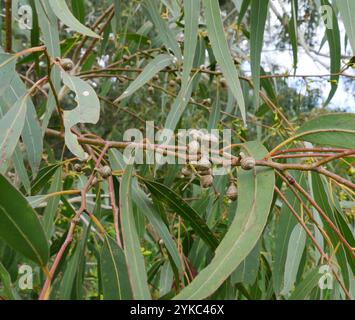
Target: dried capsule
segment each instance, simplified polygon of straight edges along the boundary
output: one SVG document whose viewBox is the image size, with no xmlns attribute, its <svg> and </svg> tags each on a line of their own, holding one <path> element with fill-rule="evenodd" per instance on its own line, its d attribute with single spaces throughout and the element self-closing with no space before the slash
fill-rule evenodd
<svg viewBox="0 0 355 320">
<path fill-rule="evenodd" d="M 62 58 L 64 59 L 60 59 L 59 61 L 62 67 L 65 71 L 71 71 L 74 67 L 75 66 L 73 61 L 71 59 L 67 58 Z"/>
<path fill-rule="evenodd" d="M 241 162 L 241 168 L 245 170 L 252 170 L 255 166 L 256 163 L 254 158 L 249 156 L 245 156 L 247 157 L 242 157 Z"/>
<path fill-rule="evenodd" d="M 230 200 L 235 201 L 237 199 L 238 195 L 238 190 L 236 185 L 234 184 L 236 183 L 231 183 L 227 190 L 226 195 Z"/>
<path fill-rule="evenodd" d="M 212 170 L 210 169 L 206 169 L 208 170 L 199 170 L 198 173 L 201 177 L 202 176 L 211 175 L 212 174 Z"/>
<path fill-rule="evenodd" d="M 79 173 L 82 172 L 82 165 L 81 165 L 77 163 L 74 165 L 74 170 Z"/>
<path fill-rule="evenodd" d="M 210 161 L 208 157 L 209 156 L 203 155 L 199 161 L 194 165 L 196 169 L 196 170 L 201 171 L 205 171 L 210 169 L 212 165 Z"/>
<path fill-rule="evenodd" d="M 102 177 L 102 178 L 106 179 L 112 175 L 112 171 L 110 167 L 109 166 L 106 166 L 102 167 L 99 171 L 99 172 Z"/>
<path fill-rule="evenodd" d="M 192 168 L 187 167 L 183 167 L 181 173 L 182 171 L 182 174 L 186 177 L 190 177 L 193 173 L 191 169 Z"/>
<path fill-rule="evenodd" d="M 202 188 L 206 188 L 210 187 L 213 183 L 213 177 L 210 175 L 204 175 L 206 176 L 201 176 L 200 179 L 200 184 Z"/>
<path fill-rule="evenodd" d="M 148 87 L 148 92 L 149 94 L 153 94 L 154 92 L 154 88 L 151 86 Z"/>
<path fill-rule="evenodd" d="M 172 88 L 176 86 L 176 81 L 172 80 L 169 81 L 169 86 L 172 87 Z"/>
</svg>

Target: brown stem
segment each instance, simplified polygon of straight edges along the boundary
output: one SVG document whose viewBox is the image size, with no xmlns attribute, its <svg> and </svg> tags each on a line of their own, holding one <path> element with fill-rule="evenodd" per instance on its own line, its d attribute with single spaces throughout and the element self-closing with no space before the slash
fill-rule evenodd
<svg viewBox="0 0 355 320">
<path fill-rule="evenodd" d="M 5 0 L 5 35 L 6 33 L 5 42 L 6 40 L 5 47 L 5 52 L 10 53 L 11 53 L 12 49 L 12 0 Z"/>
</svg>

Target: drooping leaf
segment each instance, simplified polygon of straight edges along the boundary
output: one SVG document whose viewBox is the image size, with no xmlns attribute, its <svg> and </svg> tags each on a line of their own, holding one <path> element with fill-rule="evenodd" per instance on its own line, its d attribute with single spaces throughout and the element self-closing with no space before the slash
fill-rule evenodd
<svg viewBox="0 0 355 320">
<path fill-rule="evenodd" d="M 49 250 L 46 237 L 40 222 L 35 212 L 28 203 L 19 191 L 14 188 L 10 182 L 0 174 L 0 237 L 6 241 L 9 245 L 26 257 L 32 260 L 41 266 L 45 266 L 49 257 Z"/>
<path fill-rule="evenodd" d="M 42 0 L 44 1 L 48 1 L 53 11 L 58 18 L 66 25 L 77 32 L 90 37 L 98 38 L 101 37 L 84 25 L 79 22 L 71 12 L 68 7 L 65 0 L 58 0 L 54 1 L 46 0 Z"/>
<path fill-rule="evenodd" d="M 16 300 L 16 299 L 13 287 L 12 288 L 11 278 L 9 273 L 1 262 L 0 260 L 0 282 L 2 285 L 4 289 L 4 293 L 6 298 L 12 300 Z"/>
<path fill-rule="evenodd" d="M 275 178 L 273 170 L 258 167 L 250 171 L 240 170 L 238 177 L 238 188 L 239 192 L 238 201 L 238 207 L 233 221 L 227 233 L 216 250 L 215 255 L 211 263 L 199 273 L 197 277 L 174 298 L 177 299 L 203 299 L 209 296 L 218 289 L 221 285 L 231 274 L 247 256 L 255 246 L 266 224 L 274 193 Z M 256 159 L 262 159 L 268 151 L 260 143 L 254 142 L 248 142 L 244 146 L 248 153 Z"/>
<path fill-rule="evenodd" d="M 203 0 L 206 18 L 206 23 L 209 37 L 212 47 L 213 52 L 232 93 L 237 101 L 243 120 L 246 121 L 246 115 L 244 98 L 239 79 L 238 73 L 232 59 L 224 33 L 224 30 L 219 7 L 218 1 L 212 0 Z"/>
<path fill-rule="evenodd" d="M 141 252 L 141 248 L 134 219 L 131 195 L 131 191 L 133 167 L 132 165 L 128 165 L 123 176 L 120 186 L 120 209 L 121 223 L 124 246 L 124 251 L 129 272 L 131 286 L 134 299 L 150 300 L 151 299 L 147 281 L 147 275 L 144 263 L 144 259 Z"/>
<path fill-rule="evenodd" d="M 283 282 L 284 283 L 283 288 L 281 292 L 282 295 L 287 295 L 292 289 L 296 280 L 303 252 L 305 248 L 306 242 L 306 233 L 301 225 L 297 224 L 292 231 L 288 245 L 286 262 L 285 265 L 284 279 Z"/>
<path fill-rule="evenodd" d="M 297 132 L 299 139 L 317 144 L 354 149 L 355 147 L 355 114 L 347 113 L 334 113 L 326 115 L 320 116 L 304 123 Z"/>
<path fill-rule="evenodd" d="M 74 109 L 69 111 L 64 111 L 65 140 L 67 146 L 70 151 L 81 159 L 85 159 L 85 153 L 79 143 L 76 135 L 71 132 L 72 127 L 79 123 L 90 123 L 95 124 L 98 122 L 100 115 L 100 103 L 95 91 L 88 83 L 75 76 L 72 76 L 67 73 L 63 72 L 62 76 L 64 84 L 76 94 L 75 100 L 78 106 Z"/>
<path fill-rule="evenodd" d="M 292 293 L 290 297 L 289 296 L 289 300 L 306 300 L 309 296 L 311 292 L 317 285 L 322 275 L 319 271 L 317 267 L 315 269 L 308 273 L 308 274 L 299 284 Z"/>
<path fill-rule="evenodd" d="M 151 193 L 158 199 L 162 201 L 168 205 L 175 212 L 188 221 L 193 229 L 205 242 L 207 244 L 214 250 L 218 245 L 218 241 L 206 223 L 192 207 L 179 195 L 175 192 L 164 185 L 160 183 L 151 180 L 143 179 L 144 182 Z"/>
<path fill-rule="evenodd" d="M 16 58 L 13 56 L 9 54 L 3 53 L 0 52 L 0 93 L 4 90 L 5 90 L 7 86 L 11 81 L 15 75 Z"/>
<path fill-rule="evenodd" d="M 353 51 L 354 56 L 355 54 L 355 22 L 353 16 L 354 11 L 355 13 L 355 2 L 352 0 L 336 0 L 336 4 L 339 10 L 344 23 L 347 35 Z"/>
<path fill-rule="evenodd" d="M 335 11 L 331 6 L 328 0 L 322 0 L 321 2 L 323 6 L 328 6 L 332 11 L 332 28 L 326 28 L 326 36 L 328 41 L 330 52 L 331 67 L 330 69 L 332 74 L 330 78 L 331 86 L 331 90 L 327 99 L 324 105 L 327 105 L 331 101 L 337 91 L 339 78 L 338 72 L 339 74 L 341 67 L 341 44 L 339 27 L 338 22 Z"/>
<path fill-rule="evenodd" d="M 26 101 L 29 97 L 27 95 L 23 95 L 11 108 L 0 120 L 0 167 L 7 160 L 11 157 L 15 149 L 18 142 L 24 126 L 25 122 L 27 109 L 27 105 Z"/>
<path fill-rule="evenodd" d="M 110 238 L 105 237 L 105 241 L 100 254 L 101 275 L 101 279 L 103 288 L 103 296 L 105 300 L 127 300 L 132 299 L 132 290 L 130 284 L 126 262 L 124 253 L 120 247 L 118 247 L 117 243 Z"/>
<path fill-rule="evenodd" d="M 291 0 L 291 11 L 292 15 L 291 16 L 291 20 L 289 21 L 288 28 L 289 33 L 292 47 L 293 55 L 293 63 L 294 71 L 296 72 L 298 61 L 298 0 Z"/>
<path fill-rule="evenodd" d="M 154 75 L 171 64 L 173 59 L 171 55 L 165 54 L 161 54 L 156 57 L 146 66 L 142 72 L 129 86 L 120 97 L 115 100 L 115 104 L 123 99 L 128 97 L 134 93 L 143 86 L 150 80 L 154 77 Z"/>
<path fill-rule="evenodd" d="M 158 31 L 158 35 L 163 43 L 167 49 L 172 51 L 177 59 L 180 61 L 182 60 L 181 50 L 174 33 L 170 28 L 167 22 L 161 18 L 158 5 L 160 1 L 154 0 L 146 0 L 142 3 L 146 9 L 150 19 Z"/>
<path fill-rule="evenodd" d="M 267 18 L 269 1 L 267 0 L 262 1 L 256 0 L 251 0 L 251 19 L 250 23 L 251 27 L 250 34 L 250 46 L 251 56 L 250 58 L 252 75 L 254 86 L 254 98 L 256 105 L 256 109 L 258 109 L 259 105 L 260 76 L 261 53 L 262 51 L 266 18 Z"/>
</svg>

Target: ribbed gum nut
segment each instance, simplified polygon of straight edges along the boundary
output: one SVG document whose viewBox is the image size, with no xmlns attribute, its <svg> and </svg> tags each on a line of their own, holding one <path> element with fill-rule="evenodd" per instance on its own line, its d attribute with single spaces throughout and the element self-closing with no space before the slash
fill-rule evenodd
<svg viewBox="0 0 355 320">
<path fill-rule="evenodd" d="M 211 175 L 212 174 L 212 170 L 210 169 L 206 169 L 208 170 L 199 170 L 198 173 L 201 177 L 202 176 Z"/>
<path fill-rule="evenodd" d="M 254 158 L 249 156 L 247 156 L 242 158 L 240 164 L 241 162 L 241 165 L 242 169 L 247 170 L 252 170 L 255 166 L 256 163 Z"/>
<path fill-rule="evenodd" d="M 191 176 L 193 172 L 192 171 L 189 167 L 183 167 L 182 170 L 182 174 L 186 177 L 187 177 Z"/>
<path fill-rule="evenodd" d="M 195 168 L 200 171 L 209 170 L 211 167 L 211 163 L 208 157 L 209 156 L 202 156 L 200 160 L 196 163 Z"/>
<path fill-rule="evenodd" d="M 200 179 L 200 184 L 202 188 L 206 188 L 210 187 L 213 183 L 213 177 L 211 175 L 207 175 L 205 176 L 201 176 Z"/>
<path fill-rule="evenodd" d="M 74 165 L 74 170 L 79 173 L 82 171 L 82 166 L 81 165 L 77 163 L 77 164 Z"/>
<path fill-rule="evenodd" d="M 71 71 L 74 67 L 75 66 L 72 60 L 68 58 L 62 58 L 64 59 L 60 59 L 60 61 L 59 61 L 61 65 L 65 71 Z"/>
<path fill-rule="evenodd" d="M 112 171 L 110 167 L 109 166 L 106 166 L 102 167 L 99 171 L 99 172 L 102 177 L 103 178 L 105 179 L 111 176 L 112 175 Z"/>
<path fill-rule="evenodd" d="M 231 183 L 227 190 L 226 195 L 230 200 L 235 201 L 237 199 L 238 195 L 238 191 L 237 186 L 233 183 Z"/>
</svg>

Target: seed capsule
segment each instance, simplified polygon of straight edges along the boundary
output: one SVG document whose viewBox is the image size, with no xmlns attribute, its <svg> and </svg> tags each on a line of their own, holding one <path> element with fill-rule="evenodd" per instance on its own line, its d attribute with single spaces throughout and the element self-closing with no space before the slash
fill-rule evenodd
<svg viewBox="0 0 355 320">
<path fill-rule="evenodd" d="M 201 176 L 200 179 L 200 184 L 202 188 L 206 188 L 210 187 L 213 183 L 213 177 L 211 175 L 207 175 L 205 176 Z"/>
<path fill-rule="evenodd" d="M 230 200 L 235 201 L 237 199 L 238 195 L 238 191 L 237 186 L 233 183 L 231 183 L 227 190 L 226 195 Z"/>
<path fill-rule="evenodd" d="M 196 170 L 203 171 L 209 170 L 211 167 L 211 163 L 208 157 L 206 156 L 202 156 L 202 158 L 197 162 L 195 166 Z"/>
<path fill-rule="evenodd" d="M 149 94 L 153 94 L 154 92 L 154 88 L 151 86 L 148 87 L 148 92 Z"/>
<path fill-rule="evenodd" d="M 102 167 L 99 171 L 99 172 L 102 177 L 102 178 L 106 179 L 112 175 L 112 171 L 110 167 L 109 166 L 106 166 Z"/>
<path fill-rule="evenodd" d="M 65 71 L 71 71 L 74 67 L 75 66 L 72 60 L 68 58 L 63 58 L 65 59 L 60 59 L 59 61 L 61 65 Z"/>
<path fill-rule="evenodd" d="M 201 176 L 211 175 L 212 174 L 212 170 L 210 169 L 206 169 L 208 170 L 202 170 L 198 171 L 198 174 Z"/>
<path fill-rule="evenodd" d="M 183 167 L 182 170 L 182 174 L 186 177 L 187 177 L 191 176 L 193 172 L 192 171 L 189 167 Z"/>
<path fill-rule="evenodd" d="M 77 164 L 74 165 L 74 170 L 79 173 L 82 172 L 82 166 L 81 165 L 77 163 Z"/>
<path fill-rule="evenodd" d="M 176 81 L 172 80 L 169 81 L 169 86 L 171 87 L 175 87 L 176 85 Z"/>
<path fill-rule="evenodd" d="M 252 170 L 255 166 L 256 163 L 254 158 L 249 156 L 242 158 L 240 164 L 241 162 L 241 165 L 242 169 L 247 170 Z"/>
</svg>

